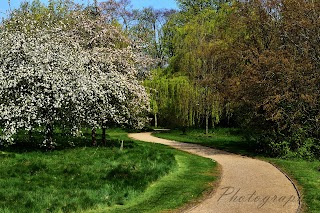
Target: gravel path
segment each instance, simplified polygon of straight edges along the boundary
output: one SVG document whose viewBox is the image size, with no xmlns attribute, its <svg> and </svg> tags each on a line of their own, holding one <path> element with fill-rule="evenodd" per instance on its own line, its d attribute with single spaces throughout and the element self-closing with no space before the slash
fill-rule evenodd
<svg viewBox="0 0 320 213">
<path fill-rule="evenodd" d="M 299 196 L 294 186 L 285 175 L 269 163 L 255 159 L 241 156 L 218 150 L 201 146 L 200 145 L 177 142 L 158 138 L 151 135 L 151 133 L 135 133 L 128 136 L 136 140 L 164 144 L 194 154 L 215 160 L 222 166 L 222 175 L 220 185 L 212 192 L 210 197 L 206 199 L 199 204 L 187 210 L 186 212 L 199 213 L 287 213 L 294 213 L 298 212 L 299 206 Z"/>
</svg>

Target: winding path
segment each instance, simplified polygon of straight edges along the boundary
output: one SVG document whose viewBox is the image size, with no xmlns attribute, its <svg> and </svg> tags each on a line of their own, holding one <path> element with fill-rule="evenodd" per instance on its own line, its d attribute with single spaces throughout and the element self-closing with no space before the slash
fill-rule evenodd
<svg viewBox="0 0 320 213">
<path fill-rule="evenodd" d="M 287 213 L 294 213 L 299 212 L 299 207 L 300 199 L 298 193 L 290 180 L 280 171 L 272 165 L 263 161 L 247 157 L 241 156 L 195 144 L 182 143 L 158 138 L 151 135 L 151 133 L 135 133 L 128 136 L 137 140 L 148 142 L 164 144 L 175 148 L 181 150 L 217 161 L 222 167 L 222 175 L 220 185 L 212 192 L 210 197 L 206 199 L 199 204 L 187 210 L 186 212 L 199 213 Z"/>
</svg>

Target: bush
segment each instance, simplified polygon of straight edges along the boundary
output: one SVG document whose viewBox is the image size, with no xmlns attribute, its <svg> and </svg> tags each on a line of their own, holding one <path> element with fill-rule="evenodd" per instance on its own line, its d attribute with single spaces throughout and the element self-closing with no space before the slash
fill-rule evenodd
<svg viewBox="0 0 320 213">
<path fill-rule="evenodd" d="M 255 140 L 256 143 L 258 148 L 259 152 L 266 154 L 272 157 L 289 158 L 295 158 L 302 159 L 310 161 L 318 159 L 320 159 L 320 146 L 318 140 L 316 140 L 312 138 L 307 138 L 306 140 L 300 141 L 299 140 L 299 145 L 297 148 L 297 141 L 289 141 L 285 140 L 279 141 L 274 140 L 271 138 L 265 138 L 262 141 L 260 136 L 260 140 Z"/>
</svg>

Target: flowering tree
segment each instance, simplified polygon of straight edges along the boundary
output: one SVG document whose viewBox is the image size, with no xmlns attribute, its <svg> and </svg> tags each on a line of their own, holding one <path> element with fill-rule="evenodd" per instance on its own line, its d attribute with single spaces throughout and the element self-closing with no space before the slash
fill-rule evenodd
<svg viewBox="0 0 320 213">
<path fill-rule="evenodd" d="M 45 127 L 46 139 L 43 144 L 50 147 L 54 145 L 52 138 L 54 125 L 59 124 L 67 125 L 77 129 L 83 124 L 89 125 L 95 128 L 110 122 L 138 127 L 142 127 L 145 120 L 143 115 L 148 108 L 148 97 L 139 80 L 139 70 L 147 70 L 147 59 L 133 48 L 133 44 L 122 34 L 120 29 L 104 22 L 105 18 L 98 15 L 90 16 L 90 11 L 84 12 L 80 10 L 71 11 L 61 18 L 52 20 L 49 15 L 54 16 L 54 11 L 50 10 L 43 14 L 44 18 L 23 13 L 13 17 L 5 23 L 0 35 L 0 118 L 3 128 L 2 138 L 9 143 L 13 143 L 12 136 L 20 129 L 30 130 L 36 127 Z"/>
</svg>

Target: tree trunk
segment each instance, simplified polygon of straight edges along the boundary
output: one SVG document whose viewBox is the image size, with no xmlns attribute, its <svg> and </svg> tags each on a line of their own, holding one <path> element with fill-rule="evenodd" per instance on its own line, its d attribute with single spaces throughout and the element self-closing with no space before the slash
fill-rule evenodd
<svg viewBox="0 0 320 213">
<path fill-rule="evenodd" d="M 183 126 L 182 129 L 182 135 L 186 135 L 187 131 L 187 127 L 185 126 Z"/>
<path fill-rule="evenodd" d="M 158 124 L 157 114 L 156 112 L 154 116 L 155 122 L 155 128 L 157 128 Z"/>
<path fill-rule="evenodd" d="M 92 138 L 92 145 L 95 146 L 97 145 L 96 138 L 96 128 L 92 128 L 91 134 Z"/>
<path fill-rule="evenodd" d="M 209 127 L 209 115 L 207 114 L 205 119 L 206 121 L 206 133 L 204 134 L 208 135 L 209 131 L 208 133 Z"/>
</svg>

